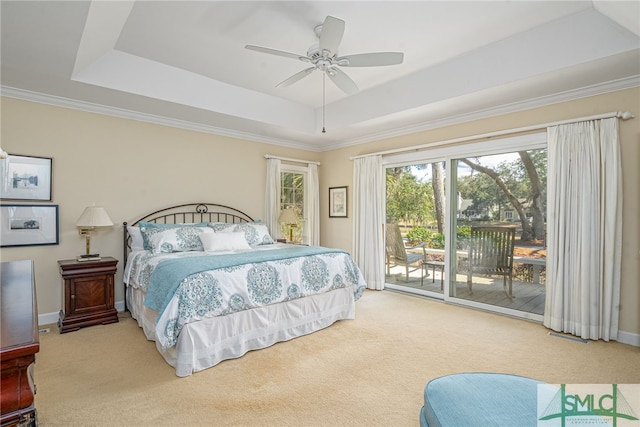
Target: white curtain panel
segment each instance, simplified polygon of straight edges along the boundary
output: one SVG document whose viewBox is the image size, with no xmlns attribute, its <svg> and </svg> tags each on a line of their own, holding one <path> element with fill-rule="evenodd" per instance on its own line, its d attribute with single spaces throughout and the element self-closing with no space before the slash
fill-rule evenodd
<svg viewBox="0 0 640 427">
<path fill-rule="evenodd" d="M 269 158 L 267 161 L 266 184 L 265 189 L 265 214 L 264 221 L 267 226 L 272 237 L 276 239 L 281 237 L 281 229 L 278 220 L 280 213 L 280 170 L 281 162 L 279 159 Z"/>
<path fill-rule="evenodd" d="M 353 253 L 354 259 L 363 273 L 368 289 L 383 290 L 385 281 L 384 268 L 384 236 L 383 232 L 385 196 L 385 177 L 381 156 L 368 156 L 354 159 L 354 196 Z"/>
<path fill-rule="evenodd" d="M 622 221 L 622 178 L 618 124 L 618 118 L 611 118 L 549 127 L 547 131 L 548 137 L 548 237 L 547 286 L 544 320 L 544 325 L 552 330 L 572 334 L 585 339 L 617 340 L 619 310 Z"/>
<path fill-rule="evenodd" d="M 316 164 L 309 164 L 308 167 L 305 192 L 305 207 L 306 225 L 305 230 L 306 238 L 305 243 L 314 246 L 318 246 L 320 243 L 319 218 L 319 189 L 318 168 Z"/>
</svg>

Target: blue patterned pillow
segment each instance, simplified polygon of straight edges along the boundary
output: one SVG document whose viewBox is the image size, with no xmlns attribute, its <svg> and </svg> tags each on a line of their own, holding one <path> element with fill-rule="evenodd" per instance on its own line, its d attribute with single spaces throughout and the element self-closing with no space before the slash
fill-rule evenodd
<svg viewBox="0 0 640 427">
<path fill-rule="evenodd" d="M 140 229 L 142 235 L 143 245 L 144 250 L 150 250 L 152 249 L 151 245 L 149 241 L 149 237 L 159 232 L 164 230 L 176 228 L 193 227 L 208 227 L 208 222 L 185 224 L 168 224 L 139 221 L 138 226 Z"/>
<path fill-rule="evenodd" d="M 147 229 L 147 232 L 151 231 L 149 238 L 148 236 L 152 252 L 157 253 L 185 252 L 188 251 L 203 251 L 203 246 L 200 237 L 202 234 L 209 233 L 213 234 L 213 230 L 207 227 L 181 227 L 179 228 L 153 229 Z M 144 226 L 142 229 L 144 234 Z M 153 231 L 160 230 L 157 232 Z"/>
<path fill-rule="evenodd" d="M 233 228 L 238 224 L 233 223 L 229 223 L 213 222 L 214 223 L 209 223 L 208 226 L 212 228 L 215 232 L 233 232 Z"/>
<path fill-rule="evenodd" d="M 229 224 L 223 223 L 210 223 L 210 227 L 217 233 L 243 232 L 247 241 L 250 246 L 255 246 L 269 244 L 273 244 L 274 241 L 270 235 L 267 227 L 265 224 L 258 222 L 246 222 L 244 223 Z"/>
</svg>

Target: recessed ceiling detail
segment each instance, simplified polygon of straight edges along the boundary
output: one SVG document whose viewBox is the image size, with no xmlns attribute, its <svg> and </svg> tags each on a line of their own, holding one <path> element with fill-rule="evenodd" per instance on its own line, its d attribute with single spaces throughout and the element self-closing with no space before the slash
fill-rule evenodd
<svg viewBox="0 0 640 427">
<path fill-rule="evenodd" d="M 511 108 L 526 108 L 608 88 L 613 90 L 640 85 L 640 41 L 638 23 L 628 17 L 640 15 L 640 2 L 559 1 L 553 2 L 360 2 L 200 1 L 196 2 L 98 1 L 2 1 L 1 6 L 1 79 L 3 95 L 38 99 L 132 115 L 221 134 L 321 151 L 415 130 L 427 126 L 491 114 Z M 361 52 L 403 52 L 402 66 L 348 68 L 348 78 L 326 86 L 326 119 L 332 131 L 322 134 L 322 73 L 303 73 L 308 69 L 335 70 L 347 66 L 341 58 L 357 58 Z M 327 15 L 346 22 L 338 44 L 327 59 L 311 48 L 314 27 L 325 24 Z M 304 64 L 244 49 L 246 44 L 286 49 L 312 60 L 306 69 Z"/>
</svg>

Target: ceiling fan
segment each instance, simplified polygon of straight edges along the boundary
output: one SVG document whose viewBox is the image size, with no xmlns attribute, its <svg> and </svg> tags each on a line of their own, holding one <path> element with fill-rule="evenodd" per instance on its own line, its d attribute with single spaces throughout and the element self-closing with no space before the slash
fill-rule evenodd
<svg viewBox="0 0 640 427">
<path fill-rule="evenodd" d="M 246 45 L 245 48 L 250 50 L 295 59 L 313 65 L 299 72 L 279 83 L 276 87 L 286 87 L 309 75 L 315 70 L 319 70 L 325 73 L 339 89 L 348 94 L 353 94 L 359 91 L 357 84 L 339 67 L 362 67 L 396 65 L 402 63 L 404 54 L 400 52 L 385 52 L 367 53 L 343 56 L 338 56 L 338 49 L 344 33 L 345 21 L 332 16 L 327 16 L 322 24 L 316 26 L 314 30 L 319 42 L 309 48 L 306 55 L 302 55 L 254 45 Z"/>
</svg>

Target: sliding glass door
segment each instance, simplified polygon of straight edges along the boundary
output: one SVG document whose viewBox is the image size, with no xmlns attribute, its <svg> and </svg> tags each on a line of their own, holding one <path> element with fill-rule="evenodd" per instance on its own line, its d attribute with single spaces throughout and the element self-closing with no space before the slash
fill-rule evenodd
<svg viewBox="0 0 640 427">
<path fill-rule="evenodd" d="M 456 260 L 452 264 L 455 280 L 451 282 L 450 296 L 465 300 L 543 316 L 545 297 L 546 234 L 546 148 L 472 157 L 454 158 L 452 164 L 456 171 L 456 178 L 453 185 L 457 194 L 455 219 L 456 235 Z"/>
<path fill-rule="evenodd" d="M 387 192 L 386 217 L 386 279 L 387 287 L 505 313 L 540 320 L 544 310 L 546 249 L 546 139 L 544 134 L 535 134 L 484 143 L 477 143 L 389 157 L 386 162 Z"/>
<path fill-rule="evenodd" d="M 420 293 L 433 293 L 442 294 L 444 290 L 445 231 L 445 208 L 446 202 L 444 161 L 437 161 L 430 163 L 416 163 L 386 168 L 386 246 L 387 282 Z"/>
</svg>

